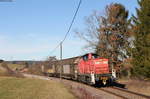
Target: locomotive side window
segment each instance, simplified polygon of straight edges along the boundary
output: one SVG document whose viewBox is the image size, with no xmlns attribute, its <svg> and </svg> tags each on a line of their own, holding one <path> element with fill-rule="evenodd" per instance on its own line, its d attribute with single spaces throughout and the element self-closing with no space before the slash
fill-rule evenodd
<svg viewBox="0 0 150 99">
<path fill-rule="evenodd" d="M 92 54 L 92 59 L 95 59 L 100 57 L 96 54 Z"/>
<path fill-rule="evenodd" d="M 88 60 L 88 55 L 84 55 L 83 58 L 84 61 Z"/>
</svg>

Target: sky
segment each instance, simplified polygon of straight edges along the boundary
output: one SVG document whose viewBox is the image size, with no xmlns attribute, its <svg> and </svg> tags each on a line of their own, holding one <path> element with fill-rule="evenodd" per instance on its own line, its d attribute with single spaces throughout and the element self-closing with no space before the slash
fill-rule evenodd
<svg viewBox="0 0 150 99">
<path fill-rule="evenodd" d="M 13 0 L 13 2 L 0 2 L 0 46 L 0 59 L 9 60 L 43 60 L 45 59 L 49 56 L 56 56 L 58 59 L 60 52 L 58 47 L 52 54 L 51 52 L 56 46 L 64 37 L 67 31 L 78 4 L 79 0 Z M 99 13 L 103 15 L 105 7 L 111 3 L 120 3 L 124 5 L 129 12 L 129 16 L 136 13 L 135 9 L 138 5 L 136 0 L 82 0 L 82 3 L 71 30 L 68 36 L 63 45 L 63 58 L 68 58 L 81 55 L 87 53 L 88 51 L 84 49 L 86 42 L 80 39 L 74 32 L 75 29 L 80 29 L 78 30 L 84 31 L 85 25 L 85 17 L 90 15 L 95 10 L 99 11 Z"/>
</svg>

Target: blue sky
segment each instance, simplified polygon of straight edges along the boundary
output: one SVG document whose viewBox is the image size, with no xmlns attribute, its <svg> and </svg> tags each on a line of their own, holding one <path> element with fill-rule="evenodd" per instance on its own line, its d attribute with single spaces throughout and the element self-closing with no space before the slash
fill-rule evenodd
<svg viewBox="0 0 150 99">
<path fill-rule="evenodd" d="M 15 2 L 0 2 L 0 46 L 0 59 L 9 60 L 42 60 L 51 55 L 51 56 L 55 56 L 59 57 L 59 49 L 57 49 L 54 53 L 50 53 L 53 49 L 59 42 L 59 41 L 63 39 L 66 32 L 69 26 L 76 8 L 79 1 L 80 0 L 12 0 Z M 85 25 L 84 18 L 85 16 L 89 16 L 92 12 L 93 10 L 97 10 L 98 11 L 103 15 L 105 6 L 113 2 L 115 2 L 123 4 L 129 11 L 131 17 L 131 15 L 136 13 L 134 8 L 138 6 L 136 0 L 81 0 L 83 1 L 79 10 L 79 12 L 74 23 L 71 31 L 63 45 L 63 58 L 67 58 L 84 54 L 86 52 L 84 48 L 85 42 L 78 38 L 74 32 L 72 31 L 77 28 L 82 31 L 83 30 Z"/>
</svg>

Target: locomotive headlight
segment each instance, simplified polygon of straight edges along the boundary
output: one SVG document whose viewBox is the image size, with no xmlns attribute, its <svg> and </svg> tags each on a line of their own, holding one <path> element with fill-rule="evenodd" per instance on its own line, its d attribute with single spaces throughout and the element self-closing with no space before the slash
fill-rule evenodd
<svg viewBox="0 0 150 99">
<path fill-rule="evenodd" d="M 104 80 L 102 81 L 105 86 L 106 84 L 106 80 Z"/>
</svg>

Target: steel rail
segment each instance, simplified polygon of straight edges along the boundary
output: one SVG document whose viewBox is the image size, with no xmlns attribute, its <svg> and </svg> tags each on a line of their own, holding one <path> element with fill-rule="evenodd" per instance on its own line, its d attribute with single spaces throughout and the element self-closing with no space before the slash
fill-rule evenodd
<svg viewBox="0 0 150 99">
<path fill-rule="evenodd" d="M 111 91 L 106 90 L 102 88 L 98 88 L 98 90 L 100 90 L 110 94 L 114 95 L 123 99 L 129 99 L 127 98 L 122 95 L 117 94 Z"/>
<path fill-rule="evenodd" d="M 111 87 L 111 88 L 119 90 L 125 92 L 139 96 L 143 97 L 144 98 L 150 99 L 150 96 L 149 96 L 142 94 L 131 91 L 130 91 L 126 89 L 115 87 Z"/>
</svg>

